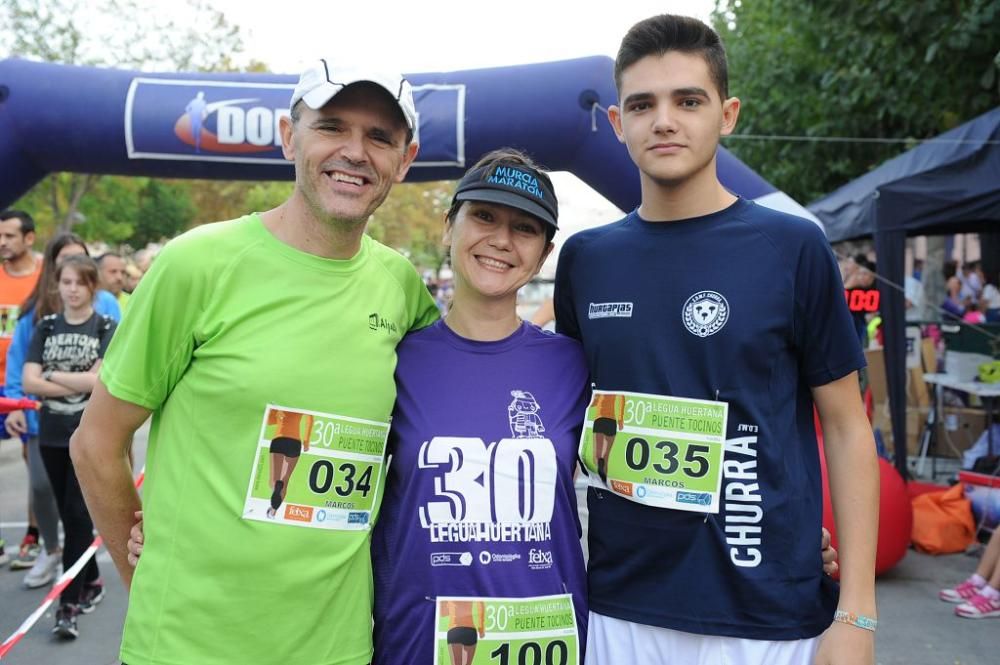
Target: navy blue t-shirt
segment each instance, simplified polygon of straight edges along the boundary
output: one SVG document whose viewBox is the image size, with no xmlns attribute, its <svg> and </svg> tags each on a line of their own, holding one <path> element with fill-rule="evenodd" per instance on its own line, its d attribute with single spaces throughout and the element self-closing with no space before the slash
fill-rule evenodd
<svg viewBox="0 0 1000 665">
<path fill-rule="evenodd" d="M 558 331 L 582 340 L 595 387 L 729 402 L 729 418 L 719 514 L 709 515 L 647 507 L 592 487 L 589 492 L 590 526 L 589 599 L 591 611 L 620 619 L 694 633 L 766 640 L 802 639 L 818 635 L 830 625 L 837 600 L 837 586 L 823 574 L 820 552 L 822 489 L 810 387 L 825 385 L 864 366 L 864 357 L 854 332 L 836 262 L 822 231 L 812 223 L 740 199 L 720 212 L 693 219 L 655 223 L 645 221 L 635 212 L 613 224 L 577 233 L 564 246 L 557 271 L 555 301 Z"/>
</svg>

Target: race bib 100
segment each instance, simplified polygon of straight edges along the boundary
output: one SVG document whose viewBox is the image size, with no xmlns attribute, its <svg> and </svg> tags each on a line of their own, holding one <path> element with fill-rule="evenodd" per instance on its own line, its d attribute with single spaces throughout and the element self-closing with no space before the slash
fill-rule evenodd
<svg viewBox="0 0 1000 665">
<path fill-rule="evenodd" d="M 580 660 L 575 611 L 571 594 L 527 598 L 438 597 L 435 642 L 434 665 L 579 665 Z"/>
</svg>

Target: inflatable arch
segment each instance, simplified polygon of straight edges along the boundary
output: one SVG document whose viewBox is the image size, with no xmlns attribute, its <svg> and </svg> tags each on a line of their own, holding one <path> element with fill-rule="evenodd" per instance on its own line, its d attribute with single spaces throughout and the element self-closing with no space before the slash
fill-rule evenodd
<svg viewBox="0 0 1000 665">
<path fill-rule="evenodd" d="M 294 176 L 291 165 L 283 160 L 276 129 L 279 116 L 286 113 L 296 76 L 266 74 L 154 73 L 81 67 L 8 59 L 0 61 L 0 208 L 8 206 L 51 171 L 212 179 L 287 180 Z M 410 181 L 455 179 L 484 152 L 507 145 L 523 148 L 551 170 L 571 171 L 621 209 L 631 210 L 640 199 L 637 170 L 609 126 L 602 109 L 616 101 L 612 59 L 602 56 L 530 65 L 439 73 L 411 74 L 419 120 L 420 154 L 408 177 Z M 732 191 L 747 198 L 809 218 L 810 214 L 721 147 L 717 166 L 721 181 Z"/>
</svg>

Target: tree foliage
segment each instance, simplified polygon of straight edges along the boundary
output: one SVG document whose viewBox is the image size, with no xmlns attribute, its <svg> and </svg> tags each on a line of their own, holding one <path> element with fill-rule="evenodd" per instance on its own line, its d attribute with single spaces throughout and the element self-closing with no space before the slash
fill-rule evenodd
<svg viewBox="0 0 1000 665">
<path fill-rule="evenodd" d="M 1000 0 L 884 0 L 813 2 L 794 0 L 719 0 L 712 21 L 725 42 L 729 58 L 731 94 L 743 100 L 737 135 L 907 139 L 893 143 L 807 142 L 729 138 L 726 147 L 795 199 L 806 202 L 823 195 L 925 139 L 930 138 L 1000 104 Z"/>
<path fill-rule="evenodd" d="M 242 50 L 242 38 L 238 27 L 229 24 L 221 12 L 200 1 L 169 5 L 170 14 L 163 12 L 164 5 L 147 0 L 0 0 L 0 57 L 14 56 L 75 65 L 110 66 L 142 70 L 203 71 L 234 70 L 234 59 Z M 115 243 L 128 240 L 141 244 L 143 238 L 173 234 L 191 224 L 191 195 L 182 184 L 86 174 L 62 173 L 49 175 L 17 203 L 38 219 L 42 238 L 70 228 L 88 239 L 100 239 Z M 158 231 L 147 226 L 154 218 L 167 225 Z M 252 61 L 248 68 L 259 72 L 264 66 Z M 167 191 L 177 200 L 163 199 Z"/>
<path fill-rule="evenodd" d="M 447 249 L 442 242 L 445 215 L 449 207 L 454 186 L 454 182 L 439 181 L 419 183 L 407 183 L 395 186 L 386 200 L 373 215 L 369 222 L 368 231 L 375 239 L 402 252 L 419 268 L 438 272 L 447 259 Z"/>
<path fill-rule="evenodd" d="M 144 70 L 173 69 L 179 71 L 233 70 L 233 58 L 242 51 L 242 38 L 239 28 L 228 23 L 222 12 L 205 2 L 193 0 L 187 2 L 163 4 L 150 0 L 0 0 L 0 56 L 26 57 L 66 64 L 97 66 L 111 66 Z"/>
<path fill-rule="evenodd" d="M 196 221 L 196 206 L 186 182 L 139 177 L 85 176 L 61 173 L 49 176 L 11 207 L 30 211 L 36 221 L 40 236 L 43 240 L 68 227 L 88 241 L 104 241 L 113 245 L 126 243 L 136 247 L 171 237 L 188 228 Z M 86 196 L 82 197 L 67 226 L 59 224 L 64 204 L 57 201 L 63 194 L 65 181 L 74 178 L 93 178 L 93 184 Z"/>
</svg>

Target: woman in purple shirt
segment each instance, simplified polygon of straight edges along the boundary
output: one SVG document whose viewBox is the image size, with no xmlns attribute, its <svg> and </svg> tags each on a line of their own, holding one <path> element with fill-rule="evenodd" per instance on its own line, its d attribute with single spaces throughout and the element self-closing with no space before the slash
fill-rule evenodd
<svg viewBox="0 0 1000 665">
<path fill-rule="evenodd" d="M 451 664 L 529 662 L 564 664 L 581 662 L 587 618 L 585 569 L 574 486 L 576 451 L 588 396 L 586 363 L 579 343 L 522 321 L 516 313 L 517 290 L 536 275 L 550 252 L 557 225 L 557 204 L 550 180 L 528 157 L 512 149 L 487 154 L 459 183 L 446 221 L 445 236 L 455 277 L 454 302 L 442 321 L 406 337 L 398 348 L 397 399 L 389 441 L 391 460 L 381 512 L 373 537 L 375 580 L 375 664 Z"/>
</svg>

